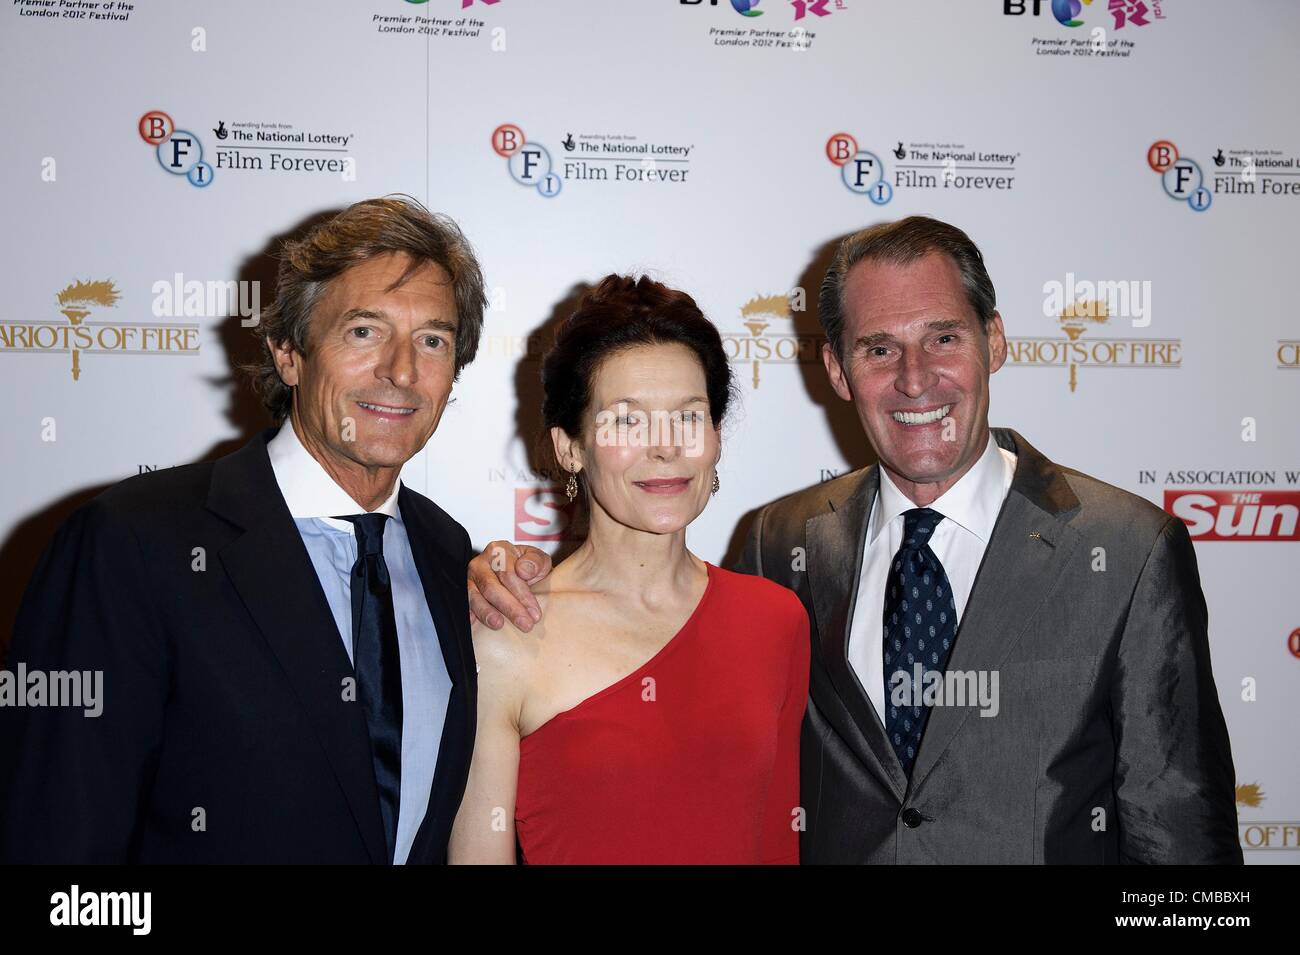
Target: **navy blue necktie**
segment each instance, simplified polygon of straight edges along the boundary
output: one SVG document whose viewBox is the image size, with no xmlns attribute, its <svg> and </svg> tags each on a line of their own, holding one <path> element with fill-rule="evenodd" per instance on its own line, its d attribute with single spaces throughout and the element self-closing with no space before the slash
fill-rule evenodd
<svg viewBox="0 0 1300 955">
<path fill-rule="evenodd" d="M 370 513 L 339 518 L 354 523 L 358 557 L 351 571 L 351 597 L 353 630 L 353 661 L 357 682 L 357 697 L 366 719 L 389 861 L 394 861 L 400 798 L 400 768 L 402 725 L 402 689 L 399 649 L 390 577 L 383 555 L 383 535 L 388 514 Z"/>
<path fill-rule="evenodd" d="M 925 685 L 916 681 L 918 663 L 923 677 L 929 671 L 945 672 L 957 626 L 954 597 L 945 570 L 928 543 L 935 528 L 945 517 L 930 508 L 915 508 L 904 512 L 904 539 L 890 566 L 883 610 L 884 697 L 886 733 L 909 779 L 931 709 L 921 700 Z M 900 706 L 895 698 L 899 670 L 906 674 L 907 697 Z"/>
</svg>

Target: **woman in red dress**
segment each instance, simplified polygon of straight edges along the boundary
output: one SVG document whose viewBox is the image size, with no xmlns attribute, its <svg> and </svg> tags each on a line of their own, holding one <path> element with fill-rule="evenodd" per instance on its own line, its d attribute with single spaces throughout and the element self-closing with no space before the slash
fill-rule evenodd
<svg viewBox="0 0 1300 955">
<path fill-rule="evenodd" d="M 581 487 L 589 518 L 588 538 L 534 590 L 543 613 L 530 632 L 473 626 L 478 675 L 478 727 L 470 775 L 450 843 L 451 862 L 515 862 L 581 864 L 793 864 L 799 862 L 798 742 L 807 696 L 810 643 L 807 613 L 794 593 L 768 580 L 727 571 L 692 555 L 686 547 L 686 530 L 716 491 L 721 425 L 735 388 L 720 336 L 689 296 L 650 280 L 610 276 L 589 292 L 560 330 L 543 366 L 544 416 L 573 498 Z"/>
</svg>

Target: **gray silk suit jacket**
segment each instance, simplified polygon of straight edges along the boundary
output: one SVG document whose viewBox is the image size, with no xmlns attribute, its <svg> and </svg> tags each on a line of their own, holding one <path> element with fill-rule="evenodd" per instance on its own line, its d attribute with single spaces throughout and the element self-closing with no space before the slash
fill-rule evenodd
<svg viewBox="0 0 1300 955">
<path fill-rule="evenodd" d="M 978 707 L 934 706 L 909 781 L 903 773 L 878 715 L 847 660 L 846 649 L 864 551 L 866 525 L 879 484 L 878 467 L 868 467 L 774 502 L 761 510 L 747 540 L 739 570 L 767 577 L 797 592 L 813 621 L 810 697 L 801 740 L 802 862 L 813 863 L 1239 863 L 1232 753 L 1210 666 L 1206 610 L 1192 544 L 1184 524 L 1142 498 L 1050 462 L 1013 430 L 993 428 L 994 441 L 1017 455 L 1017 466 L 953 643 L 947 671 L 997 671 L 998 714 L 982 717 Z"/>
</svg>

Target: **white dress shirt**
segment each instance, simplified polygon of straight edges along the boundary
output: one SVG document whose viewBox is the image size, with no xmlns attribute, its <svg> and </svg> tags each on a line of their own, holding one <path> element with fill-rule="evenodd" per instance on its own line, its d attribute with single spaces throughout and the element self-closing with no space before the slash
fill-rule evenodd
<svg viewBox="0 0 1300 955">
<path fill-rule="evenodd" d="M 394 862 L 401 865 L 406 860 L 422 822 L 430 796 L 452 684 L 398 503 L 400 479 L 387 499 L 370 513 L 386 513 L 383 540 L 384 560 L 389 572 L 399 647 L 403 707 L 399 806 Z M 366 513 L 303 446 L 290 420 L 266 446 L 274 475 L 305 545 L 350 660 L 353 656 L 351 570 L 358 558 L 354 524 L 334 516 Z"/>
<path fill-rule="evenodd" d="M 955 602 L 958 626 L 998 515 L 1010 487 L 1016 463 L 1016 455 L 999 447 L 990 434 L 982 455 L 967 472 L 929 507 L 943 515 L 929 542 L 949 578 Z M 884 597 L 890 563 L 903 541 L 904 512 L 918 506 L 903 494 L 882 467 L 879 471 L 880 487 L 867 522 L 867 540 L 850 629 L 848 661 L 883 723 L 884 703 L 883 625 Z"/>
<path fill-rule="evenodd" d="M 330 515 L 352 515 L 366 512 L 328 473 L 303 445 L 290 420 L 286 419 L 278 434 L 268 442 L 267 449 L 276 481 L 294 519 L 311 518 L 321 519 L 327 526 L 352 533 L 355 526 L 347 521 L 336 520 Z M 402 484 L 399 479 L 386 500 L 372 511 L 399 520 L 398 498 Z"/>
</svg>

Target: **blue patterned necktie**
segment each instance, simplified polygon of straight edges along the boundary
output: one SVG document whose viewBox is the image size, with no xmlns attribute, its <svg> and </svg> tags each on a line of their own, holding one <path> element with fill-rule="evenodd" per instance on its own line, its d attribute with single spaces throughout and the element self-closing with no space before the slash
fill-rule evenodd
<svg viewBox="0 0 1300 955">
<path fill-rule="evenodd" d="M 402 722 L 402 690 L 399 649 L 390 577 L 383 555 L 383 536 L 388 514 L 370 513 L 341 517 L 354 525 L 358 556 L 351 572 L 351 597 L 353 628 L 353 660 L 357 683 L 357 697 L 366 719 L 389 861 L 393 863 L 400 802 L 400 769 Z"/>
<path fill-rule="evenodd" d="M 945 570 L 929 544 L 933 531 L 945 517 L 931 508 L 915 508 L 904 512 L 904 540 L 891 562 L 884 602 L 883 619 L 884 700 L 886 733 L 909 779 L 931 709 L 922 703 L 923 684 L 916 680 L 918 663 L 922 674 L 931 671 L 945 672 L 957 626 L 954 597 Z M 895 698 L 899 670 L 906 675 L 907 699 L 899 706 Z"/>
</svg>

